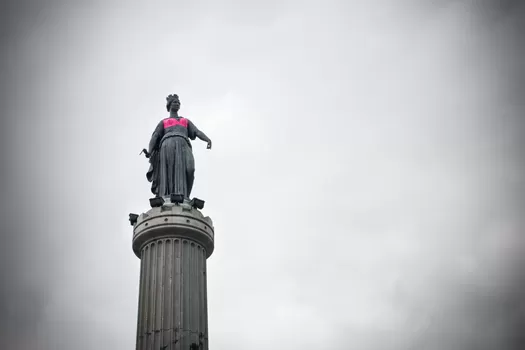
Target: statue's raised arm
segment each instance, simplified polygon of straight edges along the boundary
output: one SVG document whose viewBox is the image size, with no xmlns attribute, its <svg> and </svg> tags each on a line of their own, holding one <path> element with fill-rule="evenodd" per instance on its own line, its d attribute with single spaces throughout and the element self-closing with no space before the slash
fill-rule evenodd
<svg viewBox="0 0 525 350">
<path fill-rule="evenodd" d="M 152 183 L 151 188 L 152 193 L 159 197 L 165 197 L 173 194 L 182 195 L 188 200 L 193 186 L 195 169 L 191 141 L 197 138 L 207 143 L 207 149 L 211 149 L 212 145 L 210 138 L 196 127 L 190 120 L 178 115 L 180 107 L 180 101 L 178 96 L 174 94 L 166 98 L 167 102 L 166 107 L 170 113 L 169 117 L 160 121 L 153 133 L 150 141 L 147 155 L 150 161 L 150 167 L 147 173 L 147 179 Z"/>
</svg>

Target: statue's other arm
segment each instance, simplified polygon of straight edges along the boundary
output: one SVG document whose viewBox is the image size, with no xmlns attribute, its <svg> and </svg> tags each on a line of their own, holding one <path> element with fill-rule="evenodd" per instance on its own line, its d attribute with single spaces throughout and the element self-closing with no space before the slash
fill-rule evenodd
<svg viewBox="0 0 525 350">
<path fill-rule="evenodd" d="M 211 141 L 202 131 L 198 130 L 197 129 L 196 136 L 196 137 L 200 139 L 205 142 L 210 143 L 211 143 Z"/>
<path fill-rule="evenodd" d="M 161 121 L 157 126 L 153 133 L 150 141 L 149 146 L 148 152 L 151 154 L 153 150 L 157 149 L 164 133 L 163 123 Z"/>
<path fill-rule="evenodd" d="M 191 131 L 189 135 L 194 136 L 189 138 L 193 139 L 198 138 L 203 141 L 206 142 L 207 142 L 207 149 L 211 149 L 212 143 L 211 139 L 210 139 L 191 122 L 190 123 L 190 127 L 189 125 Z"/>
</svg>

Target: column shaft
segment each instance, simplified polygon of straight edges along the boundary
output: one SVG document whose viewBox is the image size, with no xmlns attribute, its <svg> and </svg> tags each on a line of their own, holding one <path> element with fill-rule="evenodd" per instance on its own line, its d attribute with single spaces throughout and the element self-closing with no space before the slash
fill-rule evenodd
<svg viewBox="0 0 525 350">
<path fill-rule="evenodd" d="M 206 261 L 207 255 L 203 246 L 189 239 L 177 238 L 163 238 L 146 243 L 141 251 L 141 265 L 136 350 L 186 350 L 190 348 L 190 344 L 195 343 L 200 346 L 199 350 L 208 350 L 207 294 L 206 285 Z"/>
</svg>

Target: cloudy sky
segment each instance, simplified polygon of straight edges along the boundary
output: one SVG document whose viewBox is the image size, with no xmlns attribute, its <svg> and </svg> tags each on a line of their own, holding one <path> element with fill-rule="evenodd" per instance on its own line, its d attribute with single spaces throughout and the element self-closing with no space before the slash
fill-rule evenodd
<svg viewBox="0 0 525 350">
<path fill-rule="evenodd" d="M 301 1 L 51 1 L 1 1 L 1 161 L 0 348 L 14 350 L 133 349 L 135 340 L 140 261 L 132 254 L 128 213 L 147 211 L 150 194 L 145 174 L 149 163 L 139 155 L 159 120 L 167 116 L 164 97 L 175 92 L 182 98 L 181 115 L 188 117 L 214 141 L 210 152 L 204 142 L 193 142 L 197 171 L 193 195 L 206 200 L 205 214 L 214 219 L 217 249 L 208 261 L 209 328 L 210 349 L 360 349 L 364 350 L 519 349 L 521 329 L 525 329 L 524 275 L 525 225 L 524 99 L 524 5 L 518 1 L 461 0 Z"/>
</svg>

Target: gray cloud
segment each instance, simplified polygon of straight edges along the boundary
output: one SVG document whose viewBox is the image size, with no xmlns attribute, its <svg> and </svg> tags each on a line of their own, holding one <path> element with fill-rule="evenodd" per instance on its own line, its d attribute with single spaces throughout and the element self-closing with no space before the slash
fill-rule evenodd
<svg viewBox="0 0 525 350">
<path fill-rule="evenodd" d="M 182 97 L 182 111 L 215 141 L 211 153 L 201 144 L 194 145 L 197 164 L 195 195 L 206 199 L 206 214 L 213 218 L 217 231 L 216 251 L 208 262 L 210 342 L 215 349 L 319 348 L 402 349 L 518 349 L 524 321 L 522 293 L 524 185 L 523 144 L 523 46 L 520 41 L 524 13 L 519 2 L 386 2 L 375 5 L 368 2 L 226 2 L 158 3 L 150 6 L 117 2 L 82 4 L 78 2 L 4 2 L 2 40 L 3 111 L 2 140 L 4 147 L 2 181 L 2 236 L 0 347 L 12 349 L 67 349 L 130 348 L 134 346 L 139 263 L 131 251 L 131 231 L 126 214 L 146 210 L 150 191 L 144 177 L 147 163 L 137 155 L 164 114 L 164 96 L 175 91 Z"/>
</svg>

